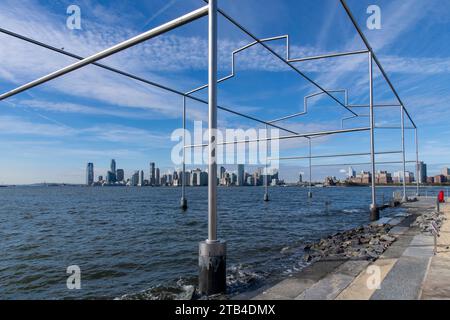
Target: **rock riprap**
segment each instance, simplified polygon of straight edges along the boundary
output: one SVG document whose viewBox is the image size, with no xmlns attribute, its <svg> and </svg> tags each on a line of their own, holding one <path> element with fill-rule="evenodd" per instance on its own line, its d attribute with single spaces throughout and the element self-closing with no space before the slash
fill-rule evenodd
<svg viewBox="0 0 450 320">
<path fill-rule="evenodd" d="M 306 245 L 304 248 L 305 253 L 304 260 L 308 262 L 316 261 L 325 258 L 336 258 L 358 260 L 362 259 L 372 261 L 376 260 L 396 239 L 396 237 L 388 234 L 392 226 L 385 224 L 383 225 L 372 225 L 362 226 L 358 228 L 343 232 L 337 233 L 315 243 Z"/>
<path fill-rule="evenodd" d="M 416 221 L 410 226 L 421 228 L 419 229 L 424 233 L 431 233 L 431 222 L 435 222 L 439 229 L 442 225 L 445 219 L 445 215 L 436 211 L 432 211 L 434 212 L 425 213 L 417 217 Z"/>
</svg>

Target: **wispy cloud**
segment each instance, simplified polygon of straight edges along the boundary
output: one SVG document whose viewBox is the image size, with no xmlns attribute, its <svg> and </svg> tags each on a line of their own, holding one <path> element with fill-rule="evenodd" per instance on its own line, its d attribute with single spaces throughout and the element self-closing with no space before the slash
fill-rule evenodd
<svg viewBox="0 0 450 320">
<path fill-rule="evenodd" d="M 72 138 L 76 137 L 79 143 L 90 141 L 120 143 L 124 146 L 132 147 L 137 146 L 146 148 L 150 147 L 159 148 L 170 148 L 170 133 L 159 132 L 151 132 L 147 130 L 126 126 L 106 123 L 99 126 L 93 126 L 81 128 L 72 128 L 54 124 L 41 123 L 14 116 L 0 116 L 0 125 L 2 128 L 0 135 L 5 136 L 26 137 L 34 139 L 38 139 L 44 137 L 51 138 L 57 141 L 64 141 L 68 138 Z"/>
</svg>

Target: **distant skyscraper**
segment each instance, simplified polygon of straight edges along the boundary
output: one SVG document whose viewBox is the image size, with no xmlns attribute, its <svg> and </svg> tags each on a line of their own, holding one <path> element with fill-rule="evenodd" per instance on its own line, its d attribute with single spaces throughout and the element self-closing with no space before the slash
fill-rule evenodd
<svg viewBox="0 0 450 320">
<path fill-rule="evenodd" d="M 184 179 L 185 179 L 185 181 L 186 185 L 190 185 L 191 177 L 191 172 L 187 171 L 185 172 L 185 176 L 181 178 Z"/>
<path fill-rule="evenodd" d="M 116 181 L 116 176 L 115 172 L 109 171 L 107 173 L 106 180 L 107 184 L 114 184 Z"/>
<path fill-rule="evenodd" d="M 348 178 L 355 178 L 356 176 L 356 172 L 351 166 L 348 168 L 348 172 L 347 174 Z"/>
<path fill-rule="evenodd" d="M 196 169 L 191 171 L 191 180 L 190 185 L 193 186 L 199 186 L 200 184 L 200 177 L 201 171 L 200 169 Z"/>
<path fill-rule="evenodd" d="M 419 177 L 419 183 L 423 184 L 427 183 L 427 165 L 423 162 L 419 162 L 418 167 Z"/>
<path fill-rule="evenodd" d="M 240 186 L 244 186 L 245 182 L 245 169 L 243 164 L 239 164 L 238 166 L 237 179 L 237 185 Z"/>
<path fill-rule="evenodd" d="M 131 178 L 130 185 L 133 186 L 137 186 L 139 182 L 139 173 L 140 175 L 139 171 L 135 171 Z"/>
<path fill-rule="evenodd" d="M 200 181 L 199 185 L 202 186 L 207 186 L 208 184 L 208 173 L 206 172 L 201 172 L 200 175 Z"/>
<path fill-rule="evenodd" d="M 150 165 L 150 180 L 149 178 L 150 185 L 155 185 L 156 181 L 156 176 L 155 163 L 151 162 Z"/>
<path fill-rule="evenodd" d="M 116 173 L 116 163 L 115 159 L 112 159 L 111 162 L 110 169 L 111 169 L 110 171 L 114 173 Z"/>
<path fill-rule="evenodd" d="M 86 173 L 86 185 L 91 186 L 94 182 L 94 165 L 93 163 L 89 163 L 87 164 Z"/>
<path fill-rule="evenodd" d="M 396 171 L 398 172 L 394 172 L 394 180 L 393 178 L 394 183 L 403 183 L 403 180 L 404 176 L 403 171 Z M 406 183 L 410 183 L 414 181 L 414 175 L 412 172 L 406 171 L 405 174 L 405 179 Z"/>
<path fill-rule="evenodd" d="M 155 185 L 159 186 L 160 184 L 160 169 L 158 168 L 156 168 L 155 181 Z"/>
<path fill-rule="evenodd" d="M 116 174 L 116 179 L 117 181 L 122 182 L 124 179 L 124 170 L 122 169 L 117 169 Z"/>
<path fill-rule="evenodd" d="M 234 173 L 232 173 L 230 178 L 231 182 L 231 184 L 236 185 L 237 183 L 237 175 Z"/>
<path fill-rule="evenodd" d="M 446 177 L 450 175 L 450 170 L 446 167 L 441 170 L 441 175 L 442 175 Z"/>
<path fill-rule="evenodd" d="M 139 177 L 138 186 L 144 186 L 144 172 L 142 169 L 139 174 Z"/>
<path fill-rule="evenodd" d="M 299 173 L 299 181 L 297 182 L 302 183 L 303 181 L 303 174 L 301 173 Z"/>
</svg>

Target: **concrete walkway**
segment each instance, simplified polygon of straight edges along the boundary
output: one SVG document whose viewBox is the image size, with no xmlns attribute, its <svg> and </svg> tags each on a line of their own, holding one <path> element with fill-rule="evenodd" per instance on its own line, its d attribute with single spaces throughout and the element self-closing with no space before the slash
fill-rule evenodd
<svg viewBox="0 0 450 320">
<path fill-rule="evenodd" d="M 440 230 L 440 236 L 437 243 L 437 253 L 431 259 L 430 265 L 424 282 L 420 298 L 424 300 L 437 300 L 435 299 L 444 300 L 450 300 L 450 204 L 446 204 L 443 208 L 447 220 L 445 220 Z"/>
<path fill-rule="evenodd" d="M 381 257 L 372 263 L 367 261 L 323 260 L 315 263 L 296 275 L 284 280 L 273 286 L 265 289 L 252 297 L 254 299 L 270 299 L 325 300 L 405 300 L 428 299 L 450 299 L 450 219 L 445 221 L 441 229 L 441 236 L 438 242 L 438 253 L 434 256 L 434 240 L 433 236 L 422 233 L 419 228 L 410 226 L 420 213 L 434 211 L 434 200 L 421 198 L 420 201 L 403 204 L 409 213 L 409 217 L 395 217 L 389 223 L 396 226 L 389 232 L 398 238 L 384 253 Z M 441 207 L 450 218 L 450 205 Z"/>
</svg>

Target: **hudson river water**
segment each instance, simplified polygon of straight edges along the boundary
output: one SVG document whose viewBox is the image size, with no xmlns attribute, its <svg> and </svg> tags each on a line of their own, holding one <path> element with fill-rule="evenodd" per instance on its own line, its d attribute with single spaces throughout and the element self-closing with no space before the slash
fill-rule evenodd
<svg viewBox="0 0 450 320">
<path fill-rule="evenodd" d="M 197 281 L 198 242 L 207 238 L 207 188 L 187 188 L 189 210 L 183 213 L 179 210 L 180 188 L 71 187 L 9 187 L 0 189 L 0 299 L 111 299 L 123 297 L 154 299 L 179 297 Z M 259 187 L 219 188 L 219 237 L 228 241 L 228 282 L 232 293 L 245 291 L 303 268 L 302 245 L 333 233 L 368 223 L 370 196 L 370 188 L 313 188 L 313 199 L 307 200 L 307 188 L 290 187 L 270 188 L 271 202 L 263 203 L 263 189 Z M 81 270 L 81 290 L 67 290 L 67 266 L 78 265 Z M 379 188 L 379 200 L 384 194 L 387 202 L 394 188 Z M 392 215 L 394 210 L 386 210 L 381 215 Z"/>
</svg>

